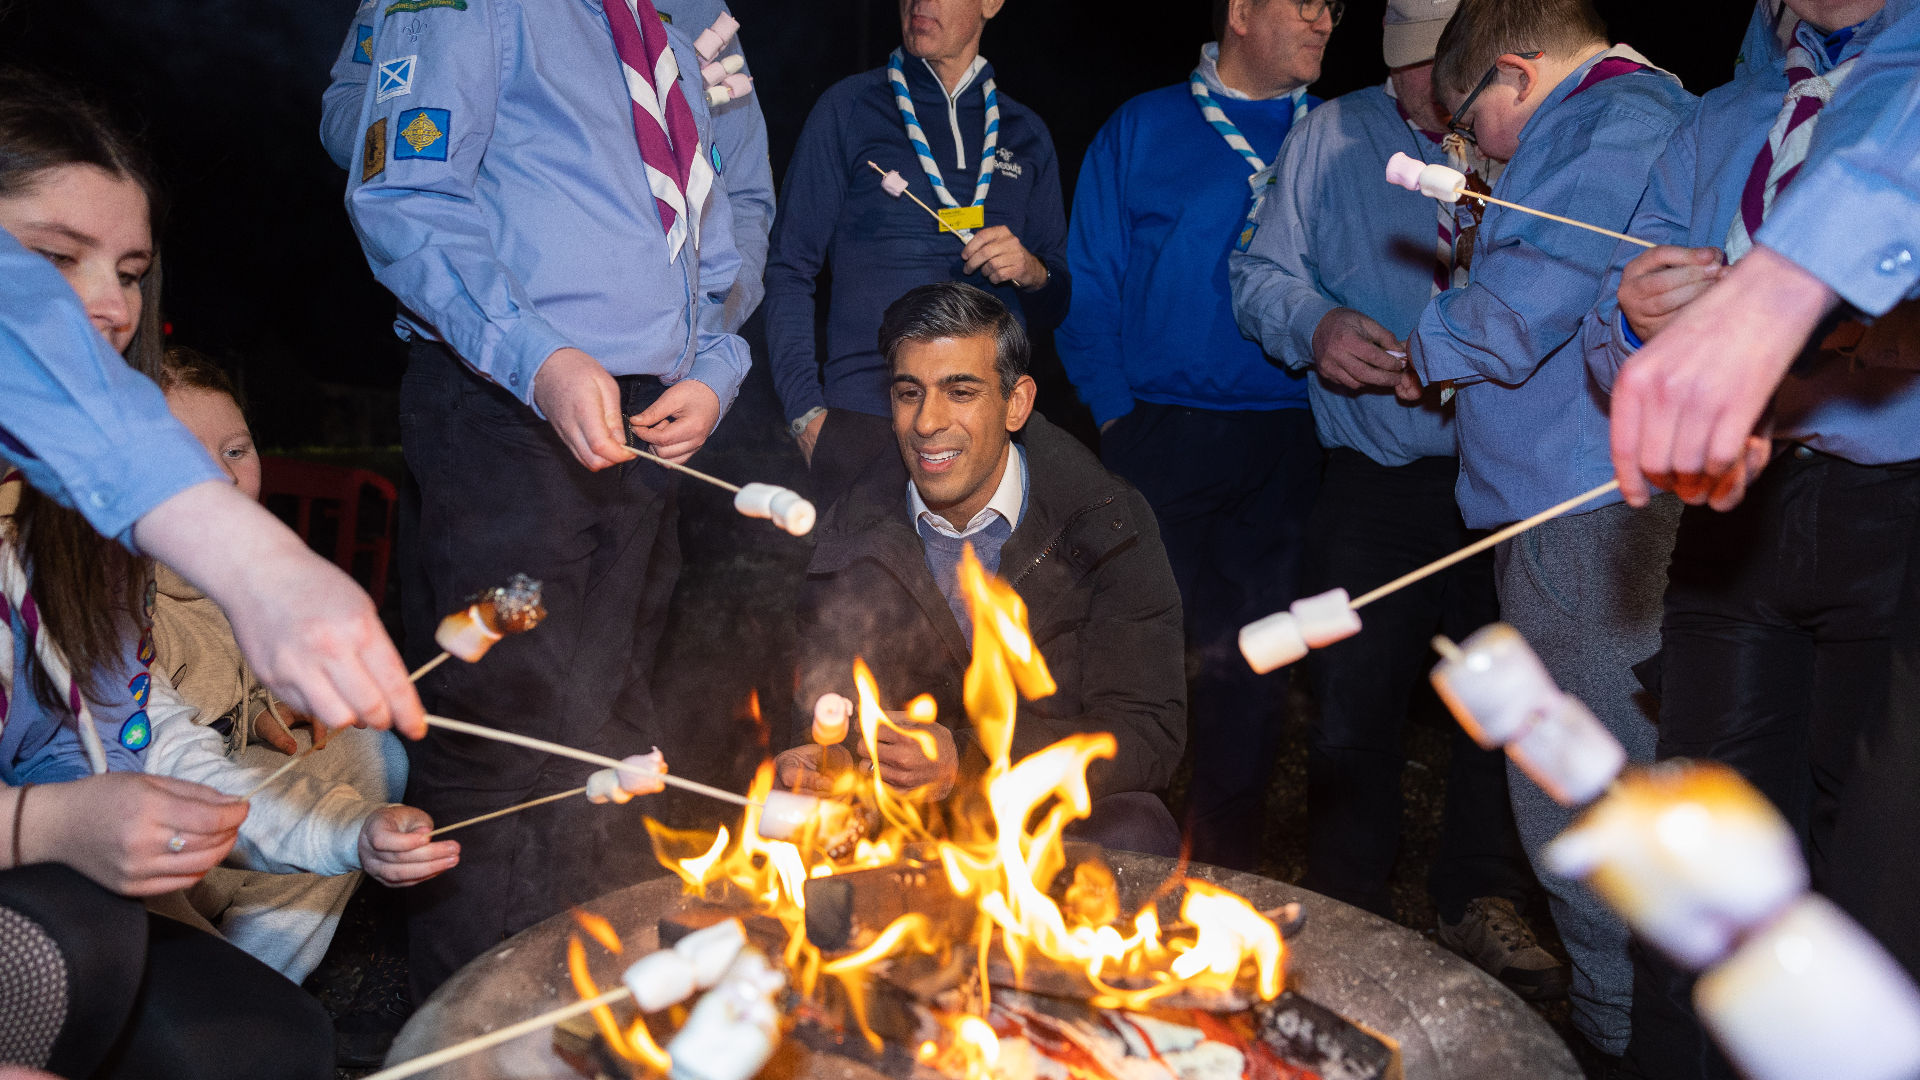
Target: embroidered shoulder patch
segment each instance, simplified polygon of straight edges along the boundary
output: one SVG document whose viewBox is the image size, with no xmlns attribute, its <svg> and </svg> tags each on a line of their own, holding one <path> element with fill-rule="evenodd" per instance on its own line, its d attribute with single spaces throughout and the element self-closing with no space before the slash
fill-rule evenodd
<svg viewBox="0 0 1920 1080">
<path fill-rule="evenodd" d="M 398 0 L 385 8 L 385 14 L 390 16 L 396 13 L 417 12 L 433 8 L 447 8 L 458 11 L 464 11 L 468 7 L 466 0 Z"/>
<path fill-rule="evenodd" d="M 151 725 L 147 713 L 143 710 L 131 715 L 120 729 L 118 740 L 125 748 L 135 751 L 145 749 L 152 739 Z"/>
<path fill-rule="evenodd" d="M 673 25 L 673 18 L 671 14 L 663 10 L 657 10 L 656 12 L 662 23 L 669 25 Z"/>
<path fill-rule="evenodd" d="M 136 654 L 137 661 L 143 665 L 151 665 L 155 656 L 155 648 L 152 634 L 150 630 L 141 637 Z"/>
<path fill-rule="evenodd" d="M 384 102 L 395 97 L 411 94 L 418 59 L 417 54 L 382 62 L 378 68 L 376 102 Z"/>
<path fill-rule="evenodd" d="M 1259 227 L 1258 223 L 1248 222 L 1240 233 L 1235 245 L 1236 250 L 1244 253 L 1248 250 Z"/>
<path fill-rule="evenodd" d="M 395 160 L 416 159 L 443 161 L 448 160 L 448 133 L 450 126 L 450 111 L 439 109 L 415 109 L 402 112 L 396 118 L 397 130 L 393 156 Z"/>
<path fill-rule="evenodd" d="M 710 144 L 710 155 L 712 167 L 716 174 L 722 172 L 722 159 L 720 151 L 717 144 Z"/>
<path fill-rule="evenodd" d="M 356 42 L 352 57 L 354 63 L 370 65 L 372 61 L 374 43 L 373 38 L 373 27 L 363 24 L 356 26 Z"/>
<path fill-rule="evenodd" d="M 142 671 L 134 676 L 129 682 L 129 686 L 134 704 L 140 708 L 144 708 L 149 701 L 151 689 L 151 676 L 148 672 Z"/>
<path fill-rule="evenodd" d="M 367 130 L 364 141 L 361 177 L 361 182 L 365 183 L 384 171 L 386 160 L 385 153 L 386 134 L 388 123 L 387 118 L 383 117 L 374 122 Z"/>
</svg>

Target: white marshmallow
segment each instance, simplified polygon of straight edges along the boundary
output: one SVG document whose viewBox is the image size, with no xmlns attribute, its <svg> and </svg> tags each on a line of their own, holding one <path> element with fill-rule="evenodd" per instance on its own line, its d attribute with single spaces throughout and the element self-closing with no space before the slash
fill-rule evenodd
<svg viewBox="0 0 1920 1080">
<path fill-rule="evenodd" d="M 1358 613 L 1351 608 L 1349 595 L 1345 589 L 1338 588 L 1315 596 L 1294 600 L 1289 609 L 1296 619 L 1300 634 L 1310 648 L 1321 648 L 1358 633 L 1362 625 Z"/>
<path fill-rule="evenodd" d="M 642 1012 L 655 1012 L 686 1000 L 695 991 L 695 970 L 693 962 L 674 948 L 652 953 L 628 967 L 623 975 L 623 983 L 633 995 L 636 1004 Z"/>
<path fill-rule="evenodd" d="M 1537 784 L 1563 806 L 1579 806 L 1601 795 L 1626 763 L 1626 752 L 1619 742 L 1581 702 L 1569 695 L 1559 693 L 1553 703 L 1522 735 L 1507 744 L 1507 755 Z"/>
<path fill-rule="evenodd" d="M 1397 152 L 1390 158 L 1385 171 L 1385 176 L 1388 182 L 1412 191 L 1418 191 L 1420 186 L 1419 177 L 1425 163 L 1402 152 Z"/>
<path fill-rule="evenodd" d="M 469 663 L 477 662 L 493 644 L 505 636 L 488 628 L 476 605 L 461 612 L 457 612 L 444 617 L 436 629 L 435 641 L 443 650 Z"/>
<path fill-rule="evenodd" d="M 736 511 L 745 516 L 757 518 L 768 518 L 772 517 L 771 504 L 773 497 L 784 489 L 774 485 L 755 482 L 743 485 L 734 498 L 734 504 Z"/>
<path fill-rule="evenodd" d="M 695 1005 L 687 1021 L 665 1048 L 673 1062 L 671 1074 L 676 1080 L 749 1080 L 765 1066 L 779 1042 L 780 1015 L 771 999 L 785 984 L 785 976 L 772 968 L 756 949 L 745 950 L 727 972 L 724 980 Z"/>
<path fill-rule="evenodd" d="M 1694 999 L 1701 1021 L 1747 1080 L 1807 1080 L 1816 1076 L 1851 1080 L 1900 1080 L 1920 1074 L 1920 991 L 1880 945 L 1826 899 L 1808 894 L 1696 984 Z"/>
<path fill-rule="evenodd" d="M 740 954 L 747 942 L 743 925 L 736 917 L 688 934 L 674 945 L 674 951 L 690 962 L 693 984 L 701 989 L 710 988 L 718 982 Z"/>
<path fill-rule="evenodd" d="M 1251 667 L 1258 673 L 1264 674 L 1303 658 L 1309 651 L 1308 645 L 1301 633 L 1297 617 L 1290 611 L 1281 611 L 1241 627 L 1238 637 L 1240 650 Z"/>
<path fill-rule="evenodd" d="M 618 770 L 610 768 L 599 770 L 589 776 L 586 794 L 588 800 L 600 805 L 609 801 L 624 805 L 635 795 L 656 793 L 663 790 L 665 785 L 658 777 L 667 771 L 662 752 L 656 749 L 645 755 L 631 755 L 621 760 L 625 767 Z"/>
<path fill-rule="evenodd" d="M 851 700 L 840 694 L 830 692 L 821 695 L 814 705 L 812 736 L 814 743 L 825 746 L 835 745 L 844 741 L 848 733 L 854 706 Z"/>
<path fill-rule="evenodd" d="M 728 87 L 721 85 L 708 86 L 705 92 L 709 107 L 716 108 L 726 104 L 732 100 L 732 94 Z"/>
<path fill-rule="evenodd" d="M 1418 177 L 1419 190 L 1423 194 L 1443 202 L 1454 203 L 1459 201 L 1467 180 L 1464 174 L 1445 165 L 1431 164 L 1423 168 Z"/>
<path fill-rule="evenodd" d="M 1535 718 L 1552 708 L 1560 694 L 1557 685 L 1521 635 L 1506 623 L 1493 623 L 1477 631 L 1460 644 L 1461 657 L 1443 660 L 1432 670 L 1431 682 L 1463 728 L 1482 748 L 1494 749 L 1517 737 Z"/>
<path fill-rule="evenodd" d="M 779 489 L 771 499 L 769 505 L 770 517 L 775 524 L 792 535 L 801 536 L 810 532 L 816 522 L 816 511 L 813 505 L 797 493 L 787 489 Z"/>
<path fill-rule="evenodd" d="M 817 797 L 793 792 L 774 790 L 767 793 L 763 811 L 760 816 L 757 831 L 763 838 L 771 840 L 788 840 L 802 829 L 818 812 L 820 801 Z"/>
<path fill-rule="evenodd" d="M 696 38 L 693 44 L 696 55 L 703 61 L 713 61 L 721 50 L 733 39 L 740 25 L 729 13 L 722 12 L 710 27 L 702 31 Z"/>
<path fill-rule="evenodd" d="M 882 186 L 884 191 L 895 198 L 902 196 L 908 189 L 908 181 L 897 171 L 888 171 L 883 175 Z"/>
<path fill-rule="evenodd" d="M 1627 774 L 1616 789 L 1543 851 L 1546 866 L 1564 876 L 1582 878 L 1642 936 L 1686 967 L 1699 971 L 1722 958 L 1738 939 L 1771 918 L 1807 888 L 1808 876 L 1796 836 L 1769 801 L 1731 769 L 1719 764 L 1674 762 Z"/>
</svg>

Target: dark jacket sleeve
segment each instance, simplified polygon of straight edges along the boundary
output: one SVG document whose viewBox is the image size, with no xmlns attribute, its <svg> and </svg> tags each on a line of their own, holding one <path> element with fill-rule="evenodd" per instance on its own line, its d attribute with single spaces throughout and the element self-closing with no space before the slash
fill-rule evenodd
<svg viewBox="0 0 1920 1080">
<path fill-rule="evenodd" d="M 1070 305 L 1071 281 L 1066 252 L 1067 223 L 1057 155 L 1049 133 L 1036 115 L 1032 120 L 1038 130 L 1038 138 L 1043 150 L 1026 217 L 1026 234 L 1020 238 L 1023 245 L 1046 265 L 1049 275 L 1048 283 L 1038 290 L 1020 293 L 1021 308 L 1030 332 L 1051 331 L 1064 320 Z"/>
<path fill-rule="evenodd" d="M 784 179 L 765 272 L 765 320 L 771 371 L 787 421 L 825 404 L 815 340 L 816 281 L 825 264 L 845 197 L 847 164 L 841 142 L 849 96 L 843 87 L 830 91 L 817 102 L 803 128 Z"/>
<path fill-rule="evenodd" d="M 1126 495 L 1129 517 L 1140 525 L 1136 539 L 1117 550 L 1093 571 L 1093 595 L 1085 624 L 1078 630 L 1079 712 L 1068 716 L 1046 716 L 1030 702 L 1020 706 L 1011 755 L 1016 761 L 1072 734 L 1103 731 L 1113 734 L 1118 745 L 1114 759 L 1094 762 L 1088 772 L 1089 791 L 1095 799 L 1121 791 L 1164 791 L 1181 757 L 1186 733 L 1186 693 L 1182 612 L 1178 590 L 1150 506 L 1131 488 Z M 971 729 L 961 732 L 962 761 L 984 761 Z"/>
</svg>

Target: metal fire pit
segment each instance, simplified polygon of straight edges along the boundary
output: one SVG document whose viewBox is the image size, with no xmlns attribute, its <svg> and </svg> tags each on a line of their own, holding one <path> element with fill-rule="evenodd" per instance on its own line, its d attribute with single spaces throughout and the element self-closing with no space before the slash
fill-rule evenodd
<svg viewBox="0 0 1920 1080">
<path fill-rule="evenodd" d="M 1188 873 L 1236 892 L 1264 910 L 1298 900 L 1306 910 L 1306 926 L 1289 944 L 1287 985 L 1318 1003 L 1398 1041 L 1406 1080 L 1578 1080 L 1580 1073 L 1564 1044 L 1530 1008 L 1486 974 L 1418 934 L 1338 901 L 1270 879 L 1195 865 Z M 393 1043 L 387 1062 L 395 1064 L 578 1000 L 567 973 L 566 946 L 576 922 L 563 913 L 511 938 L 461 970 L 419 1009 Z M 589 941 L 593 976 L 603 989 L 614 988 L 625 965 L 657 948 L 659 918 L 687 907 L 680 880 L 671 876 L 610 893 L 588 906 L 619 930 L 628 951 L 617 960 Z M 579 1076 L 552 1051 L 552 1031 L 543 1030 L 422 1074 L 437 1080 L 574 1080 Z M 884 1080 L 880 1073 L 843 1057 L 807 1050 L 790 1039 L 761 1077 L 777 1080 Z M 1175 869 L 1172 860 L 1121 852 L 1107 852 L 1124 900 L 1136 905 Z"/>
</svg>

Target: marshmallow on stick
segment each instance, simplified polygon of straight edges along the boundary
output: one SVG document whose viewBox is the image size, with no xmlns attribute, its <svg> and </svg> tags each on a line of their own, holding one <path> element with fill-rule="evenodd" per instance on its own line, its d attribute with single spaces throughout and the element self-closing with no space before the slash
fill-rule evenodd
<svg viewBox="0 0 1920 1080">
<path fill-rule="evenodd" d="M 509 634 L 523 633 L 536 627 L 547 615 L 541 601 L 541 583 L 523 574 L 515 574 L 508 585 L 493 588 L 471 598 L 466 609 L 446 616 L 436 629 L 435 640 L 443 651 L 410 674 L 410 680 L 417 681 L 452 655 L 470 663 L 477 662 L 494 644 Z"/>
<path fill-rule="evenodd" d="M 940 214 L 910 191 L 907 180 L 897 171 L 882 170 L 879 165 L 870 160 L 866 162 L 877 172 L 883 174 L 881 183 L 883 191 L 897 199 L 903 195 L 918 205 L 931 216 L 942 231 L 950 231 L 964 242 L 972 240 L 973 233 L 972 229 L 950 228 Z"/>
<path fill-rule="evenodd" d="M 622 448 L 632 456 L 649 460 L 668 468 L 689 475 L 734 494 L 735 510 L 745 516 L 766 519 L 795 536 L 804 535 L 811 531 L 817 517 L 814 505 L 790 489 L 761 483 L 735 485 L 684 465 L 673 462 L 646 451 L 629 446 Z"/>
<path fill-rule="evenodd" d="M 1467 732 L 1486 749 L 1503 746 L 1511 760 L 1555 800 L 1570 807 L 1587 802 L 1603 792 L 1626 763 L 1625 749 L 1579 700 L 1561 692 L 1523 638 L 1508 624 L 1496 623 L 1480 629 L 1459 646 L 1440 636 L 1433 643 L 1444 659 L 1432 670 L 1432 683 Z"/>
<path fill-rule="evenodd" d="M 1389 182 L 1443 202 L 1454 203 L 1464 196 L 1567 224 L 1650 248 L 1656 246 L 1650 242 L 1574 219 L 1538 210 L 1469 190 L 1466 175 L 1442 164 L 1426 164 L 1402 152 L 1397 152 L 1389 161 L 1385 175 Z"/>
<path fill-rule="evenodd" d="M 655 1012 L 683 1002 L 697 990 L 706 990 L 716 985 L 744 949 L 747 941 L 742 923 L 734 917 L 687 935 L 670 948 L 656 951 L 628 967 L 622 981 L 632 993 L 636 1005 L 644 1012 Z"/>
<path fill-rule="evenodd" d="M 585 793 L 589 801 L 599 804 L 610 802 L 623 805 L 636 795 L 651 794 L 664 790 L 665 782 L 662 777 L 668 771 L 662 753 L 656 748 L 646 755 L 632 755 L 622 760 L 623 768 L 605 768 L 590 775 Z"/>
</svg>

